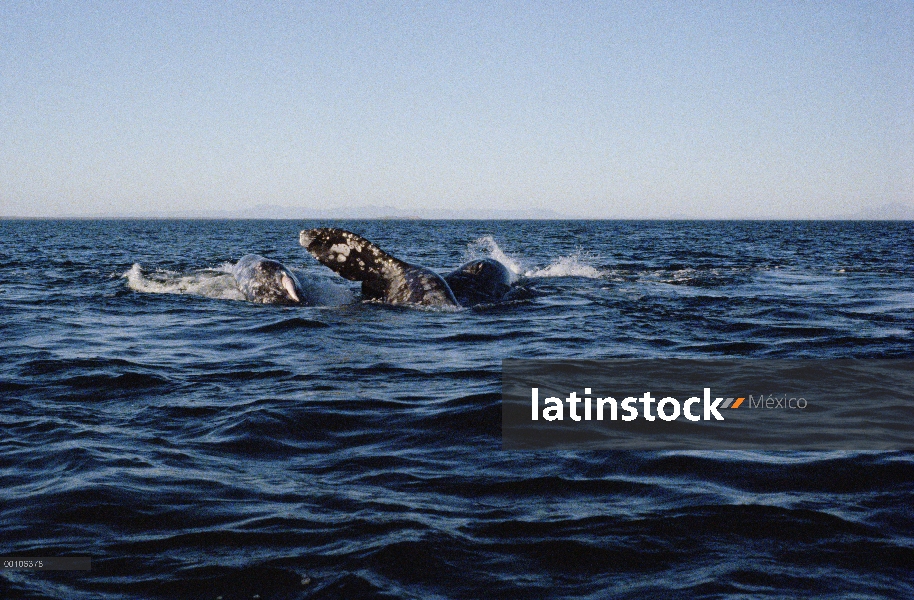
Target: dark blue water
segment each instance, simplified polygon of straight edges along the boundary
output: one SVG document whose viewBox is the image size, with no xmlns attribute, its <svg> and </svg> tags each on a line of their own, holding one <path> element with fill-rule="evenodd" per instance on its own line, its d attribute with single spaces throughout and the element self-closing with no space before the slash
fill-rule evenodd
<svg viewBox="0 0 914 600">
<path fill-rule="evenodd" d="M 914 358 L 914 223 L 843 222 L 565 222 L 1 221 L 0 243 L 0 554 L 23 556 L 91 555 L 93 570 L 66 572 L 0 571 L 0 595 L 12 598 L 588 598 L 914 597 L 914 456 L 910 453 L 505 452 L 500 439 L 500 370 L 502 358 L 719 357 Z M 402 259 L 446 272 L 471 256 L 493 256 L 506 262 L 536 293 L 534 300 L 461 311 L 422 310 L 358 302 L 357 289 L 316 263 L 296 244 L 299 229 L 330 223 L 356 231 Z M 227 271 L 246 253 L 262 254 L 297 269 L 315 306 L 289 308 L 243 302 Z"/>
</svg>

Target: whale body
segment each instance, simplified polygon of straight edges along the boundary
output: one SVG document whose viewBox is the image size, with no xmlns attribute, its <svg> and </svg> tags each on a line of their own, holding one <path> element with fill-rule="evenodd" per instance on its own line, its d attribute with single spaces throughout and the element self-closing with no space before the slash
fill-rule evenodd
<svg viewBox="0 0 914 600">
<path fill-rule="evenodd" d="M 466 306 L 503 301 L 511 291 L 512 277 L 511 272 L 501 263 L 489 257 L 468 262 L 452 272 L 443 277 L 461 305 Z"/>
<path fill-rule="evenodd" d="M 302 230 L 299 240 L 300 244 L 320 262 L 348 280 L 362 282 L 362 295 L 368 300 L 377 300 L 392 304 L 410 304 L 440 307 L 456 307 L 460 305 L 447 283 L 442 277 L 427 268 L 407 263 L 392 256 L 364 238 L 346 230 L 334 228 Z"/>
<path fill-rule="evenodd" d="M 362 282 L 362 295 L 367 299 L 393 304 L 409 304 L 440 307 L 457 307 L 498 302 L 510 298 L 512 278 L 509 270 L 499 262 L 489 258 L 470 261 L 444 277 L 427 268 L 397 259 L 366 239 L 354 233 L 339 228 L 320 228 L 300 231 L 299 243 L 321 263 L 348 280 Z"/>
<path fill-rule="evenodd" d="M 248 301 L 269 304 L 303 304 L 305 296 L 299 282 L 293 273 L 280 262 L 257 255 L 249 254 L 241 258 L 232 269 L 232 273 L 235 278 L 239 288 Z"/>
</svg>

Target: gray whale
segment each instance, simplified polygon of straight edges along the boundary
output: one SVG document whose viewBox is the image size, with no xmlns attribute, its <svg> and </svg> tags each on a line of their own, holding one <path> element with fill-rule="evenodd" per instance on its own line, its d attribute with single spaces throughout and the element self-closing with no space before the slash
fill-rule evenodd
<svg viewBox="0 0 914 600">
<path fill-rule="evenodd" d="M 443 277 L 462 306 L 471 306 L 480 304 L 501 302 L 511 297 L 512 289 L 512 275 L 505 265 L 491 258 L 484 258 L 470 261 Z"/>
<path fill-rule="evenodd" d="M 511 274 L 505 266 L 492 259 L 480 259 L 469 262 L 443 277 L 429 269 L 397 259 L 366 239 L 354 233 L 339 228 L 320 228 L 300 231 L 299 243 L 321 263 L 348 280 L 362 282 L 362 295 L 367 299 L 393 304 L 409 304 L 440 307 L 459 307 L 491 302 L 499 302 L 511 296 Z"/>
<path fill-rule="evenodd" d="M 404 262 L 388 254 L 361 236 L 345 230 L 333 228 L 321 228 L 301 231 L 299 240 L 300 244 L 321 263 L 348 280 L 362 282 L 362 295 L 367 299 L 378 300 L 392 304 L 411 304 L 442 307 L 460 306 L 452 291 L 443 278 L 429 269 Z"/>
<path fill-rule="evenodd" d="M 267 259 L 258 255 L 250 254 L 242 257 L 232 269 L 232 273 L 235 278 L 239 288 L 248 301 L 269 304 L 303 304 L 305 296 L 299 282 L 293 273 L 278 261 Z"/>
</svg>

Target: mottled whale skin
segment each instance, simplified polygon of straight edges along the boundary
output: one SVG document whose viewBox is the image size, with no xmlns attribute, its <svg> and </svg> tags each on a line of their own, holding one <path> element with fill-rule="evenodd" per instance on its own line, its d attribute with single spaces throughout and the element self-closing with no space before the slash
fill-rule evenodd
<svg viewBox="0 0 914 600">
<path fill-rule="evenodd" d="M 463 265 L 443 278 L 429 269 L 399 260 L 359 235 L 338 228 L 320 228 L 301 231 L 299 241 L 317 260 L 346 279 L 362 282 L 362 293 L 365 298 L 393 304 L 410 304 L 441 307 L 464 307 L 515 300 L 525 300 L 533 297 L 526 289 L 512 286 L 513 278 L 511 272 L 502 263 L 490 258 L 476 259 Z"/>
<path fill-rule="evenodd" d="M 348 280 L 362 282 L 362 295 L 367 299 L 376 300 L 392 304 L 408 304 L 438 307 L 460 307 L 458 301 L 445 279 L 429 269 L 404 262 L 388 254 L 364 238 L 346 230 L 334 228 L 320 228 L 301 231 L 299 240 L 300 244 L 321 263 Z"/>
<path fill-rule="evenodd" d="M 232 269 L 232 273 L 236 280 L 239 288 L 248 301 L 269 304 L 302 304 L 305 297 L 300 284 L 294 274 L 278 261 L 267 259 L 258 255 L 250 254 L 242 257 Z"/>
</svg>

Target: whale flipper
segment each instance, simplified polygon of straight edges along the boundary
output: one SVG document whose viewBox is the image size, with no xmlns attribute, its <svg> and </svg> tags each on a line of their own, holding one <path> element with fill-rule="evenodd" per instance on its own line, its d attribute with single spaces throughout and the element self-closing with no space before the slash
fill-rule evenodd
<svg viewBox="0 0 914 600">
<path fill-rule="evenodd" d="M 273 304 L 302 304 L 305 297 L 300 284 L 294 274 L 278 261 L 267 259 L 259 255 L 249 254 L 241 258 L 232 269 L 232 273 L 235 278 L 239 288 L 248 301 Z"/>
<path fill-rule="evenodd" d="M 351 232 L 336 228 L 321 228 L 301 231 L 299 241 L 304 248 L 321 263 L 348 280 L 361 282 L 363 297 L 393 304 L 412 304 L 428 306 L 451 307 L 460 306 L 447 282 L 440 276 L 429 269 L 404 262 L 388 254 L 366 239 Z"/>
</svg>

